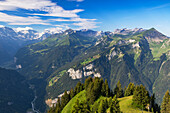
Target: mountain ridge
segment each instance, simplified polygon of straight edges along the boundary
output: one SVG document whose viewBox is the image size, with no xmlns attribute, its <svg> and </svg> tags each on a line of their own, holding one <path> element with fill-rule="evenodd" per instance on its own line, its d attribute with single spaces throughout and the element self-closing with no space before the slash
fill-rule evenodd
<svg viewBox="0 0 170 113">
<path fill-rule="evenodd" d="M 119 79 L 123 87 L 127 86 L 131 82 L 138 84 L 143 84 L 147 89 L 151 93 L 157 93 L 158 100 L 160 102 L 163 94 L 153 89 L 159 89 L 159 91 L 164 92 L 165 89 L 160 89 L 160 85 L 154 85 L 155 83 L 160 84 L 156 80 L 158 81 L 162 75 L 164 77 L 164 84 L 161 85 L 169 89 L 168 82 L 169 81 L 165 81 L 168 77 L 167 73 L 165 74 L 160 74 L 159 70 L 167 71 L 167 64 L 169 61 L 168 50 L 169 52 L 169 38 L 156 31 L 152 29 L 140 32 L 134 33 L 130 33 L 126 35 L 118 34 L 114 34 L 111 32 L 100 32 L 88 30 L 80 30 L 78 31 L 69 29 L 61 33 L 56 34 L 52 35 L 44 40 L 43 41 L 26 46 L 20 49 L 15 56 L 17 58 L 16 65 L 20 65 L 22 67 L 18 71 L 25 76 L 28 80 L 32 81 L 37 88 L 38 92 L 41 90 L 42 94 L 37 95 L 39 98 L 38 103 L 43 103 L 49 99 L 55 99 L 56 96 L 64 92 L 64 90 L 68 90 L 76 85 L 78 81 L 84 81 L 86 77 L 90 76 L 94 77 L 96 76 L 101 77 L 108 80 L 109 85 L 111 89 L 114 89 L 116 84 Z M 146 37 L 157 35 L 160 41 L 151 40 L 149 41 Z M 43 112 L 44 108 L 41 109 L 40 105 L 36 104 L 36 108 L 40 108 Z M 155 52 L 159 50 L 159 53 Z"/>
<path fill-rule="evenodd" d="M 159 74 L 160 67 L 163 67 L 163 70 L 167 70 L 167 66 L 164 67 L 163 62 L 168 62 L 168 57 L 166 53 L 169 51 L 169 38 L 163 39 L 159 32 L 152 29 L 148 30 L 138 33 L 123 35 L 119 34 L 119 35 L 106 32 L 105 33 L 101 32 L 104 35 L 99 37 L 95 35 L 98 33 L 94 31 L 85 30 L 81 31 L 77 31 L 69 29 L 61 33 L 53 35 L 49 37 L 45 40 L 41 42 L 31 45 L 25 47 L 19 50 L 16 55 L 17 60 L 16 65 L 20 65 L 23 67 L 17 71 L 23 74 L 29 79 L 39 79 L 46 80 L 47 83 L 45 88 L 47 93 L 44 99 L 55 99 L 56 95 L 58 95 L 64 92 L 64 90 L 69 90 L 70 88 L 75 86 L 78 81 L 82 81 L 83 82 L 86 77 L 90 76 L 94 77 L 96 76 L 101 77 L 108 80 L 109 85 L 112 90 L 115 86 L 118 80 L 120 80 L 123 87 L 127 86 L 131 82 L 138 84 L 143 84 L 151 94 L 155 93 L 159 94 L 153 89 L 153 85 L 158 77 L 163 76 L 168 79 L 167 74 L 163 75 Z M 155 40 L 148 41 L 147 37 L 154 34 L 159 34 L 160 41 L 153 41 Z M 156 53 L 158 45 L 160 46 L 165 45 L 165 47 L 159 49 L 160 53 L 158 54 Z M 160 93 L 160 95 L 156 95 L 160 103 L 163 94 Z M 169 88 L 168 83 L 169 82 L 165 82 L 164 87 Z M 163 93 L 164 91 L 159 88 L 160 85 L 157 85 L 155 89 L 160 89 Z"/>
<path fill-rule="evenodd" d="M 17 72 L 17 71 L 9 69 L 0 68 L 0 101 L 0 111 L 4 113 L 8 113 L 15 112 L 21 113 L 26 112 L 30 107 L 31 109 L 31 102 L 33 99 L 33 92 L 29 87 L 29 85 L 24 77 Z"/>
</svg>

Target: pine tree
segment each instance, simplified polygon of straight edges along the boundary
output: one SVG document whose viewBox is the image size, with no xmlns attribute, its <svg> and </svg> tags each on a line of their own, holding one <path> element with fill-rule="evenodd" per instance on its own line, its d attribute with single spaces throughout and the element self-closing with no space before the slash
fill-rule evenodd
<svg viewBox="0 0 170 113">
<path fill-rule="evenodd" d="M 121 113 L 119 103 L 119 101 L 118 101 L 116 96 L 113 97 L 115 98 L 113 98 L 111 103 L 110 106 L 110 113 Z"/>
<path fill-rule="evenodd" d="M 128 96 L 133 95 L 133 94 L 135 87 L 134 83 L 129 83 L 129 84 L 125 91 L 125 96 Z"/>
<path fill-rule="evenodd" d="M 80 108 L 80 104 L 78 99 L 77 99 L 74 106 L 73 105 L 72 113 L 78 113 L 79 109 L 80 110 L 79 106 Z"/>
<path fill-rule="evenodd" d="M 155 108 L 155 98 L 156 100 L 155 95 L 154 93 L 150 98 L 150 103 L 151 109 L 149 110 L 153 112 Z"/>
<path fill-rule="evenodd" d="M 50 110 L 49 109 L 47 113 L 54 113 L 55 111 L 55 107 L 53 105 L 52 109 L 51 107 Z"/>
<path fill-rule="evenodd" d="M 168 109 L 166 110 L 170 113 L 170 96 L 169 94 L 169 99 L 167 107 Z"/>
<path fill-rule="evenodd" d="M 157 103 L 156 105 L 155 98 L 156 100 L 155 95 L 154 93 L 150 98 L 150 104 L 151 108 L 150 111 L 156 113 L 160 113 L 160 105 L 159 107 Z"/>
<path fill-rule="evenodd" d="M 112 101 L 112 97 L 110 97 L 108 101 L 108 105 L 111 105 Z"/>
<path fill-rule="evenodd" d="M 133 100 L 132 98 L 133 104 L 134 105 L 135 105 L 141 108 L 142 109 L 144 109 L 147 104 L 149 104 L 150 100 L 149 93 L 145 88 L 143 85 L 139 85 L 141 86 L 136 86 L 134 93 Z"/>
<path fill-rule="evenodd" d="M 127 88 L 125 85 L 123 92 L 123 93 L 125 97 L 125 92 Z"/>
<path fill-rule="evenodd" d="M 86 91 L 89 85 L 93 80 L 92 77 L 90 77 L 86 79 L 85 82 L 85 89 Z"/>
<path fill-rule="evenodd" d="M 105 85 L 106 89 L 105 87 L 106 91 L 106 97 L 109 97 L 110 95 L 110 91 L 109 86 L 107 80 L 107 78 L 105 81 Z"/>
<path fill-rule="evenodd" d="M 104 101 L 103 99 L 100 103 L 98 111 L 98 113 L 105 113 L 106 111 L 106 106 Z"/>
<path fill-rule="evenodd" d="M 71 88 L 70 92 L 70 96 L 71 100 L 75 95 L 75 93 L 73 89 L 74 88 Z"/>
<path fill-rule="evenodd" d="M 117 84 L 115 90 L 114 88 L 114 93 L 117 97 L 118 98 L 122 97 L 123 95 L 123 89 L 122 91 L 120 80 L 119 80 Z"/>
<path fill-rule="evenodd" d="M 101 94 L 101 90 L 102 84 L 100 80 L 101 79 L 96 77 L 94 81 L 94 85 L 93 90 L 94 88 L 94 94 L 96 97 L 97 99 Z"/>
<path fill-rule="evenodd" d="M 154 113 L 162 113 L 159 111 L 161 111 L 160 106 L 157 104 L 155 104 L 155 106 Z M 157 112 L 155 112 L 155 111 L 156 111 Z"/>
<path fill-rule="evenodd" d="M 161 112 L 164 113 L 170 113 L 170 96 L 169 91 L 168 89 L 163 98 L 163 101 L 161 105 Z"/>
<path fill-rule="evenodd" d="M 86 103 L 88 102 L 79 102 L 78 98 L 77 101 L 76 100 L 74 107 L 73 105 L 72 113 L 90 113 L 90 108 L 88 104 Z"/>
<path fill-rule="evenodd" d="M 103 81 L 102 86 L 101 92 L 103 96 L 106 96 L 106 86 L 104 82 Z"/>
<path fill-rule="evenodd" d="M 96 98 L 95 94 L 94 96 L 95 92 L 94 94 L 94 90 L 93 86 L 94 88 L 94 83 L 92 82 L 90 82 L 86 90 L 86 94 L 87 102 L 88 100 L 89 104 L 93 104 Z"/>
<path fill-rule="evenodd" d="M 80 83 L 82 82 L 78 82 L 75 88 L 75 93 L 77 94 L 83 90 L 84 90 L 83 86 L 84 85 Z"/>
<path fill-rule="evenodd" d="M 67 91 L 65 91 L 63 96 L 61 98 L 61 107 L 64 108 L 65 106 L 70 100 L 69 94 L 67 94 Z"/>
<path fill-rule="evenodd" d="M 62 109 L 61 108 L 61 102 L 59 97 L 56 105 L 55 113 L 60 113 Z"/>
<path fill-rule="evenodd" d="M 102 87 L 102 82 L 99 78 L 95 77 L 97 78 L 93 79 L 93 82 L 90 82 L 88 86 L 87 88 L 86 86 L 86 95 L 87 101 L 91 104 L 93 104 L 95 101 L 96 100 L 102 95 L 101 91 Z"/>
</svg>

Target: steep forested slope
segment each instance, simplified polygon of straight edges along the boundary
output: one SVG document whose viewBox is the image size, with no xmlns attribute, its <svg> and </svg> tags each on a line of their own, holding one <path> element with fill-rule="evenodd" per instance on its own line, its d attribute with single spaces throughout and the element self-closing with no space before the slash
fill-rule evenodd
<svg viewBox="0 0 170 113">
<path fill-rule="evenodd" d="M 30 107 L 31 109 L 31 101 L 33 100 L 33 96 L 34 96 L 32 91 L 29 87 L 28 83 L 26 82 L 24 77 L 22 76 L 17 72 L 13 70 L 9 70 L 1 68 L 0 69 L 0 112 L 5 113 L 13 113 L 17 112 L 18 113 L 22 113 L 26 112 Z"/>
<path fill-rule="evenodd" d="M 169 38 L 152 28 L 152 29 L 134 33 L 124 35 L 120 34 L 111 34 L 106 33 L 100 37 L 88 35 L 85 33 L 77 32 L 72 30 L 68 30 L 60 34 L 54 35 L 39 43 L 27 46 L 19 50 L 16 55 L 17 59 L 18 59 L 16 65 L 20 65 L 23 67 L 18 71 L 28 78 L 28 79 L 32 80 L 39 90 L 44 90 L 41 101 L 44 102 L 43 98 L 46 93 L 46 99 L 54 99 L 58 95 L 71 88 L 75 86 L 78 81 L 84 82 L 85 78 L 89 76 L 96 77 L 101 77 L 108 80 L 109 85 L 111 89 L 114 89 L 119 79 L 123 87 L 127 86 L 131 82 L 138 84 L 143 84 L 147 89 L 151 93 L 155 92 L 159 100 L 161 100 L 165 90 L 161 89 L 162 85 L 159 81 L 163 80 L 166 91 L 170 87 L 167 85 L 169 81 L 169 73 L 168 69 L 169 55 Z M 158 92 L 163 92 L 162 94 Z"/>
</svg>

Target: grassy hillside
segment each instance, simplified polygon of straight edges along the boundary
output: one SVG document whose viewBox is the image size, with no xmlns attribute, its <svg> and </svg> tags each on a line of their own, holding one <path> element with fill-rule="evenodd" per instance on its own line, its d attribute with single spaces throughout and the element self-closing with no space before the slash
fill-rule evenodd
<svg viewBox="0 0 170 113">
<path fill-rule="evenodd" d="M 79 93 L 73 98 L 69 101 L 69 102 L 64 108 L 61 113 L 71 113 L 72 109 L 75 104 L 75 103 L 78 98 L 80 102 L 83 101 L 87 100 L 86 99 L 86 91 L 84 90 Z M 95 103 L 90 107 L 94 110 L 98 109 L 98 107 L 101 101 L 105 99 L 109 99 L 109 98 L 101 96 L 100 98 L 95 101 Z"/>
<path fill-rule="evenodd" d="M 168 53 L 166 52 L 170 51 L 170 39 L 166 39 L 162 42 L 151 42 L 149 43 L 150 47 L 151 51 L 152 49 L 152 55 L 153 53 L 154 60 L 159 60 L 161 55 L 164 53 Z"/>
<path fill-rule="evenodd" d="M 74 105 L 77 99 L 80 99 L 78 100 L 82 101 L 86 100 L 85 91 L 86 90 L 82 91 L 79 93 L 73 98 L 69 101 L 69 102 L 64 108 L 61 113 L 71 113 L 72 108 Z"/>
<path fill-rule="evenodd" d="M 130 96 L 126 97 L 120 98 L 117 100 L 119 100 L 120 110 L 124 113 L 142 113 L 142 112 L 139 108 L 135 108 L 131 105 L 132 103 L 132 97 L 134 96 Z M 152 112 L 143 111 L 143 113 L 150 113 Z"/>
<path fill-rule="evenodd" d="M 124 113 L 142 113 L 142 110 L 138 109 L 140 108 L 135 108 L 131 105 L 132 103 L 132 97 L 134 96 L 129 96 L 127 97 L 119 98 L 118 101 L 119 99 L 120 110 Z M 76 100 L 79 99 L 80 101 L 84 101 L 86 100 L 85 91 L 86 90 L 82 91 L 79 93 L 73 98 L 69 101 L 69 102 L 64 108 L 61 113 L 71 113 L 72 109 L 75 104 Z M 101 101 L 102 100 L 107 99 L 105 98 L 110 99 L 106 97 L 101 97 L 96 101 L 95 102 L 95 103 L 90 107 L 94 109 L 99 106 L 99 105 Z M 150 113 L 152 112 L 143 111 L 143 113 Z M 107 111 L 109 111 L 108 109 Z"/>
</svg>

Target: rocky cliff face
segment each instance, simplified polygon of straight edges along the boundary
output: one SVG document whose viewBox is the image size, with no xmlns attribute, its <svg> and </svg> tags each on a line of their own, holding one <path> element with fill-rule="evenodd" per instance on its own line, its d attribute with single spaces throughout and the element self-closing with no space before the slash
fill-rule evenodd
<svg viewBox="0 0 170 113">
<path fill-rule="evenodd" d="M 156 30 L 156 29 L 153 28 L 149 30 L 144 33 L 145 38 L 150 42 L 150 41 L 159 42 L 164 42 L 162 41 L 169 38 Z"/>
<path fill-rule="evenodd" d="M 96 77 L 101 77 L 101 74 L 96 72 L 95 73 L 96 69 L 94 69 L 94 64 L 90 64 L 86 66 L 81 69 L 75 70 L 72 68 L 70 68 L 67 72 L 69 73 L 69 77 L 71 77 L 73 79 L 81 79 L 83 77 L 93 76 Z"/>
<path fill-rule="evenodd" d="M 76 70 L 76 71 L 72 68 L 71 68 L 66 72 L 68 72 L 70 77 L 73 79 L 78 79 L 82 78 L 82 71 L 80 70 Z"/>
</svg>

